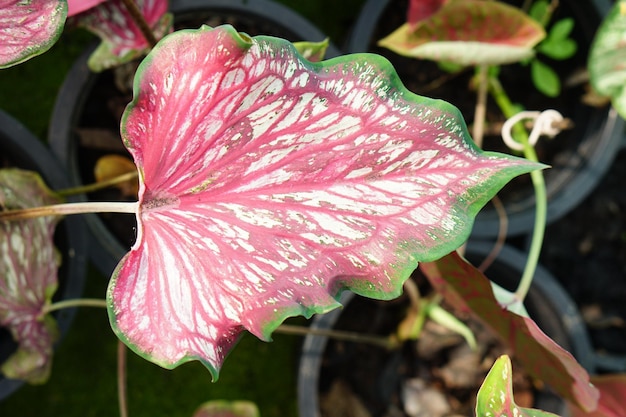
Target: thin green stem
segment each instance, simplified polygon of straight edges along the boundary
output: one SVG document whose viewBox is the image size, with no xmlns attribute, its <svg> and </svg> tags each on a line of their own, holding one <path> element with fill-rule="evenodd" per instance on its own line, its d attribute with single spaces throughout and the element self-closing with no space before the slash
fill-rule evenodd
<svg viewBox="0 0 626 417">
<path fill-rule="evenodd" d="M 65 300 L 53 303 L 43 307 L 41 314 L 45 315 L 62 309 L 80 307 L 90 307 L 105 308 L 107 307 L 107 303 L 105 299 L 99 299 L 80 298 L 74 299 Z"/>
<path fill-rule="evenodd" d="M 117 372 L 118 392 L 118 401 L 119 407 L 120 417 L 128 417 L 127 396 L 126 360 L 127 354 L 126 347 L 124 343 L 120 340 L 118 340 L 117 352 L 118 356 Z"/>
<path fill-rule="evenodd" d="M 545 232 L 547 212 L 547 196 L 545 184 L 542 171 L 536 170 L 530 173 L 531 178 L 535 193 L 535 219 L 532 237 L 527 260 L 520 282 L 515 292 L 517 299 L 523 301 L 525 298 L 531 285 L 538 263 Z M 515 115 L 516 110 L 503 88 L 498 79 L 494 77 L 490 77 L 489 89 L 493 97 L 506 118 L 510 118 Z M 529 161 L 538 162 L 538 158 L 534 148 L 529 143 L 529 135 L 522 123 L 518 123 L 513 126 L 512 136 L 524 147 L 524 155 Z"/>
<path fill-rule="evenodd" d="M 55 191 L 56 194 L 60 196 L 65 197 L 97 191 L 106 188 L 128 181 L 135 179 L 139 176 L 137 171 L 132 171 L 134 172 L 129 172 L 108 180 L 98 182 L 86 185 Z"/>
<path fill-rule="evenodd" d="M 134 214 L 138 212 L 139 202 L 80 202 L 78 203 L 68 203 L 29 208 L 13 210 L 0 211 L 0 221 L 13 221 L 39 217 L 52 216 L 63 216 L 73 214 L 98 213 L 106 212 L 117 213 L 125 213 Z"/>
<path fill-rule="evenodd" d="M 396 342 L 395 344 L 391 338 L 380 336 L 366 335 L 355 332 L 350 332 L 337 330 L 317 329 L 308 327 L 282 324 L 274 331 L 277 333 L 306 336 L 310 334 L 313 335 L 325 336 L 332 339 L 362 343 L 366 343 L 382 347 L 388 349 L 392 349 L 396 347 Z"/>
</svg>

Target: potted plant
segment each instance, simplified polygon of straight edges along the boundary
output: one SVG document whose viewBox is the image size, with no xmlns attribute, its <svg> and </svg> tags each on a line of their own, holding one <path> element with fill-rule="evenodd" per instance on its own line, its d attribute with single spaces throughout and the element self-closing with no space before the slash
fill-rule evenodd
<svg viewBox="0 0 626 417">
<path fill-rule="evenodd" d="M 537 149 L 541 161 L 550 165 L 552 169 L 545 172 L 548 201 L 547 223 L 555 221 L 578 205 L 594 188 L 602 178 L 622 140 L 623 120 L 612 107 L 601 101 L 591 105 L 585 98 L 590 97 L 585 70 L 590 46 L 599 25 L 609 9 L 608 2 L 592 1 L 560 1 L 553 12 L 546 29 L 548 36 L 534 48 L 536 58 L 523 64 L 506 64 L 501 66 L 498 77 L 513 103 L 520 106 L 520 110 L 537 110 L 556 109 L 574 124 L 562 130 L 553 140 L 539 142 Z M 474 123 L 477 98 L 476 88 L 471 88 L 474 72 L 470 69 L 451 73 L 430 60 L 398 55 L 398 50 L 390 50 L 379 42 L 407 22 L 408 1 L 389 1 L 370 1 L 365 3 L 353 30 L 347 49 L 350 52 L 370 51 L 381 54 L 391 60 L 397 68 L 402 79 L 412 91 L 440 98 L 455 103 L 461 110 L 469 125 Z M 532 230 L 534 215 L 534 194 L 532 184 L 525 179 L 509 184 L 500 195 L 506 214 L 507 236 L 524 235 Z M 488 98 L 487 103 L 487 127 L 484 146 L 488 149 L 504 150 L 498 127 L 511 115 L 504 118 L 494 99 Z M 488 206 L 479 214 L 473 233 L 474 237 L 495 237 L 499 234 L 502 215 L 495 206 Z M 559 81 L 561 79 L 562 90 L 556 95 L 547 96 L 535 86 L 534 79 Z M 523 1 L 510 1 L 501 3 L 522 7 Z M 567 50 L 575 51 L 571 57 L 563 60 L 562 55 Z M 568 22 L 573 23 L 569 32 L 561 30 Z M 481 24 L 492 27 L 498 23 L 486 21 Z M 555 73 L 546 75 L 546 67 L 554 69 Z M 531 2 L 546 5 L 547 1 Z M 531 77 L 535 70 L 539 75 Z"/>
<path fill-rule="evenodd" d="M 0 165 L 2 169 L 19 169 L 37 172 L 49 184 L 58 189 L 66 188 L 68 183 L 58 162 L 48 149 L 43 146 L 40 141 L 19 122 L 0 109 Z M 57 225 L 53 238 L 53 242 L 59 257 L 58 271 L 46 277 L 45 285 L 57 285 L 57 289 L 53 301 L 79 298 L 82 294 L 87 259 L 86 244 L 86 231 L 81 218 L 67 218 Z M 0 333 L 0 355 L 2 363 L 19 350 L 23 351 L 28 350 L 32 343 L 28 338 L 33 336 L 19 326 L 17 322 L 8 316 L 2 316 L 3 326 Z M 61 337 L 67 332 L 72 322 L 75 311 L 73 308 L 55 312 L 54 317 L 58 326 L 58 332 Z M 23 383 L 21 379 L 10 379 L 0 373 L 0 399 L 9 395 Z M 10 259 L 3 257 L 5 263 L 2 264 L 2 302 L 6 303 L 7 280 L 5 274 L 10 274 L 12 269 Z M 38 303 L 46 300 L 28 297 L 15 301 L 15 308 L 27 309 L 36 308 Z M 41 356 L 52 355 L 47 351 L 40 351 Z M 38 370 L 32 373 L 32 379 L 36 381 Z M 52 336 L 54 344 L 60 339 L 56 336 Z M 27 282 L 25 284 L 36 286 L 36 282 Z M 50 371 L 47 368 L 41 370 L 42 374 Z M 7 189 L 2 189 L 1 193 L 5 196 Z M 3 199 L 2 207 L 9 203 Z M 2 229 L 2 233 L 8 233 L 8 229 Z"/>
<path fill-rule="evenodd" d="M 131 213 L 137 217 L 137 241 L 114 270 L 105 302 L 115 334 L 137 354 L 168 369 L 198 359 L 217 378 L 222 363 L 244 329 L 266 340 L 286 317 L 326 312 L 339 306 L 338 295 L 346 289 L 381 300 L 396 297 L 418 262 L 433 286 L 451 302 L 495 320 L 496 326 L 531 352 L 540 377 L 553 383 L 559 393 L 585 410 L 595 410 L 598 394 L 582 366 L 541 332 L 531 319 L 507 310 L 520 311 L 527 287 L 512 294 L 502 289 L 497 301 L 489 283 L 454 251 L 468 238 L 476 212 L 513 176 L 543 168 L 541 164 L 476 148 L 457 109 L 444 102 L 414 95 L 403 86 L 388 61 L 373 55 L 353 55 L 313 64 L 288 42 L 278 38 L 241 34 L 229 25 L 178 31 L 160 40 L 137 68 L 133 97 L 122 116 L 121 135 L 137 166 L 139 182 L 138 202 L 89 202 L 1 211 L 0 222 L 8 225 L 31 218 L 109 211 Z M 490 377 L 479 398 L 479 407 L 490 403 L 489 388 L 500 389 L 510 380 Z M 497 396 L 504 411 L 516 411 L 511 396 Z M 467 291 L 476 291 L 477 298 L 468 297 Z"/>
</svg>

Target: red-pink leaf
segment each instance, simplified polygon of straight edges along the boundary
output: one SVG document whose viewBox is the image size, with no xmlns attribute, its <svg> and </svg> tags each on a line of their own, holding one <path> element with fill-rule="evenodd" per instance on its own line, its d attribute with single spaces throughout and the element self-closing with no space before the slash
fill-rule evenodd
<svg viewBox="0 0 626 417">
<path fill-rule="evenodd" d="M 19 345 L 18 350 L 2 366 L 2 372 L 9 378 L 26 380 L 32 383 L 44 383 L 50 372 L 53 344 L 58 334 L 55 322 L 50 316 L 41 317 L 42 308 L 50 302 L 57 286 L 57 277 L 58 259 L 53 242 L 54 228 L 59 219 L 53 216 L 21 221 L 0 222 L 0 326 L 8 329 Z M 0 207 L 16 209 L 58 203 L 58 199 L 51 195 L 37 174 L 16 169 L 0 169 Z"/>
<path fill-rule="evenodd" d="M 440 9 L 440 7 L 449 0 L 410 0 L 407 16 L 407 21 L 413 30 L 416 24 L 428 18 Z"/>
<path fill-rule="evenodd" d="M 149 49 L 150 45 L 137 25 L 122 0 L 107 0 L 72 18 L 78 26 L 82 26 L 99 36 L 102 42 L 89 59 L 88 64 L 93 71 L 101 71 L 118 65 L 139 57 Z M 171 30 L 172 15 L 168 13 L 168 0 L 136 0 L 136 4 L 153 32 L 155 37 L 159 39 Z"/>
<path fill-rule="evenodd" d="M 563 349 L 540 330 L 533 320 L 513 313 L 500 306 L 493 294 L 490 281 L 480 272 L 454 252 L 434 262 L 425 262 L 420 265 L 421 270 L 437 291 L 455 308 L 470 313 L 491 328 L 512 351 L 515 357 L 528 373 L 550 385 L 554 390 L 564 398 L 575 403 L 585 410 L 593 410 L 596 406 L 599 392 L 589 383 L 589 376 L 570 353 Z"/>
<path fill-rule="evenodd" d="M 68 16 L 73 16 L 77 14 L 81 13 L 96 6 L 101 3 L 109 0 L 67 0 L 68 8 Z"/>
<path fill-rule="evenodd" d="M 592 376 L 591 381 L 600 392 L 600 396 L 597 409 L 592 412 L 583 412 L 580 408 L 570 405 L 570 411 L 571 417 L 622 417 L 626 416 L 626 374 L 617 374 L 613 375 L 600 375 Z"/>
<path fill-rule="evenodd" d="M 417 24 L 406 23 L 379 42 L 380 45 L 390 49 L 399 54 L 417 58 L 454 62 L 463 65 L 471 65 L 486 64 L 493 65 L 516 62 L 533 55 L 533 47 L 546 36 L 542 26 L 519 9 L 497 1 L 473 0 L 447 1 L 431 16 Z"/>
<path fill-rule="evenodd" d="M 32 0 L 28 1 L 18 0 L 0 0 L 0 68 L 6 68 L 25 61 L 48 50 L 56 41 L 62 32 L 67 12 L 67 5 L 65 0 Z"/>
<path fill-rule="evenodd" d="M 265 340 L 286 317 L 324 312 L 339 306 L 335 298 L 346 287 L 366 296 L 389 298 L 399 295 L 403 283 L 420 260 L 433 260 L 458 247 L 468 237 L 475 214 L 509 178 L 539 166 L 505 155 L 483 153 L 472 144 L 459 111 L 447 103 L 414 95 L 402 86 L 393 68 L 384 58 L 366 54 L 343 57 L 315 64 L 301 58 L 292 45 L 281 39 L 240 35 L 230 26 L 176 32 L 163 39 L 139 67 L 134 96 L 122 119 L 122 136 L 140 171 L 137 242 L 115 271 L 108 294 L 113 327 L 132 348 L 167 368 L 192 359 L 201 359 L 215 375 L 229 349 L 244 328 Z"/>
</svg>

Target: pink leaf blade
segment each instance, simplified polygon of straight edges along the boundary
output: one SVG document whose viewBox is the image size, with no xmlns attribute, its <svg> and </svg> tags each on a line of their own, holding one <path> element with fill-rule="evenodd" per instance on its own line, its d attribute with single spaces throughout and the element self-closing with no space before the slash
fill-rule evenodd
<svg viewBox="0 0 626 417">
<path fill-rule="evenodd" d="M 598 399 L 598 391 L 590 384 L 587 372 L 580 366 L 572 355 L 543 333 L 532 319 L 515 314 L 500 306 L 493 293 L 489 280 L 478 270 L 460 257 L 454 252 L 434 262 L 422 263 L 419 267 L 437 291 L 454 307 L 471 314 L 491 328 L 510 349 L 515 357 L 528 373 L 550 385 L 558 394 L 588 411 L 595 409 Z"/>
<path fill-rule="evenodd" d="M 130 61 L 143 55 L 151 46 L 125 6 L 122 0 L 108 0 L 100 3 L 76 15 L 72 19 L 77 25 L 85 28 L 100 37 L 102 41 L 89 59 L 88 64 L 93 71 L 98 72 L 111 68 Z M 154 33 L 158 40 L 170 31 L 173 23 L 173 16 L 168 11 L 168 0 L 140 0 L 136 2 L 147 23 Z"/>
<path fill-rule="evenodd" d="M 67 3 L 63 0 L 33 0 L 28 2 L 17 0 L 0 0 L 0 68 L 6 68 L 23 62 L 48 50 L 60 36 L 63 29 L 67 13 Z"/>
<path fill-rule="evenodd" d="M 84 12 L 108 0 L 67 0 L 68 8 L 68 16 L 73 16 L 80 13 Z"/>
<path fill-rule="evenodd" d="M 626 415 L 626 406 L 623 399 L 626 398 L 626 374 L 609 374 L 607 375 L 596 375 L 592 376 L 591 381 L 600 392 L 600 396 L 597 408 L 591 412 L 586 412 L 575 406 L 569 404 L 569 409 L 571 417 L 620 417 Z"/>
<path fill-rule="evenodd" d="M 516 158 L 481 152 L 472 144 L 458 110 L 444 102 L 416 96 L 404 89 L 390 64 L 381 57 L 364 54 L 315 63 L 304 61 L 289 42 L 269 37 L 250 38 L 227 26 L 178 32 L 163 39 L 139 67 L 134 97 L 122 120 L 122 136 L 140 171 L 141 179 L 137 242 L 115 272 L 109 289 L 110 315 L 114 328 L 137 352 L 168 368 L 191 358 L 202 360 L 215 375 L 225 355 L 243 328 L 266 340 L 286 317 L 326 312 L 338 306 L 337 297 L 344 288 L 378 299 L 398 296 L 402 285 L 420 260 L 433 260 L 459 246 L 468 237 L 475 214 L 511 177 L 541 167 Z"/>
<path fill-rule="evenodd" d="M 54 229 L 58 219 L 53 216 L 20 221 L 0 222 L 0 326 L 7 328 L 18 345 L 18 349 L 2 366 L 2 372 L 9 378 L 26 380 L 32 383 L 43 383 L 47 378 L 50 371 L 54 343 L 58 336 L 56 324 L 50 315 L 41 319 L 41 312 L 45 305 L 50 302 L 57 287 L 58 257 L 54 247 Z M 34 173 L 17 169 L 2 169 L 0 173 L 0 207 L 13 208 L 24 208 L 56 203 L 60 200 L 52 195 L 38 175 Z"/>
</svg>

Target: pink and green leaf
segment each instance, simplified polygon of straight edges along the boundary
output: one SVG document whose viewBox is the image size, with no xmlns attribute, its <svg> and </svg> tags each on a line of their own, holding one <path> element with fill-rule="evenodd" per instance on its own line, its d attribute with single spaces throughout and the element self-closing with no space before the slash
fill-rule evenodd
<svg viewBox="0 0 626 417">
<path fill-rule="evenodd" d="M 54 217 L 44 217 L 22 221 L 0 222 L 0 326 L 8 329 L 19 346 L 17 351 L 1 366 L 2 373 L 7 377 L 13 379 L 21 379 L 34 383 L 42 383 L 47 380 L 50 370 L 54 343 L 58 335 L 56 324 L 51 316 L 41 317 L 42 310 L 51 300 L 57 286 L 58 257 L 53 244 L 54 228 L 59 219 Z M 26 208 L 60 202 L 45 186 L 37 174 L 16 169 L 0 169 L 0 208 Z"/>
<path fill-rule="evenodd" d="M 65 0 L 32 0 L 28 1 L 18 0 L 0 0 L 0 68 L 6 68 L 23 62 L 48 50 L 57 40 L 63 29 L 67 13 L 67 4 Z"/>
<path fill-rule="evenodd" d="M 515 314 L 500 305 L 494 296 L 490 282 L 481 272 L 460 257 L 454 252 L 434 262 L 424 262 L 419 266 L 436 290 L 446 301 L 459 310 L 471 314 L 494 331 L 509 348 L 516 359 L 524 368 L 527 373 L 551 386 L 558 394 L 587 411 L 595 409 L 598 399 L 598 392 L 589 381 L 589 375 L 577 362 L 574 357 L 543 333 L 532 319 Z"/>
<path fill-rule="evenodd" d="M 463 65 L 477 65 L 481 64 L 496 65 L 517 62 L 533 56 L 533 47 L 546 36 L 543 27 L 519 9 L 496 1 L 474 0 L 451 0 L 442 5 L 434 14 L 416 24 L 406 23 L 385 38 L 379 41 L 379 45 L 387 48 L 401 55 L 417 58 L 451 62 Z"/>
<path fill-rule="evenodd" d="M 600 392 L 600 396 L 597 409 L 592 412 L 583 412 L 580 408 L 570 405 L 569 409 L 571 417 L 621 417 L 626 416 L 626 404 L 624 400 L 626 397 L 626 374 L 615 374 L 613 375 L 597 375 L 592 377 L 591 381 Z"/>
<path fill-rule="evenodd" d="M 247 401 L 232 401 L 212 400 L 214 401 L 209 401 L 203 404 L 194 412 L 193 417 L 261 417 L 257 407 L 254 403 Z"/>
<path fill-rule="evenodd" d="M 108 0 L 73 17 L 74 22 L 99 36 L 102 41 L 89 59 L 88 64 L 91 70 L 98 72 L 125 63 L 142 56 L 149 50 L 151 46 L 125 6 L 122 0 Z M 172 15 L 168 12 L 168 0 L 137 0 L 137 5 L 156 38 L 160 39 L 171 30 L 173 19 Z"/>
<path fill-rule="evenodd" d="M 140 65 L 135 82 L 135 95 L 122 118 L 122 137 L 140 172 L 137 242 L 115 270 L 108 290 L 109 314 L 116 333 L 136 352 L 169 369 L 189 360 L 201 360 L 216 377 L 223 360 L 244 328 L 266 341 L 286 317 L 326 312 L 339 306 L 337 299 L 345 288 L 366 296 L 385 299 L 396 297 L 418 261 L 437 259 L 462 244 L 469 235 L 475 214 L 510 178 L 542 166 L 508 156 L 482 152 L 473 145 L 459 111 L 445 102 L 417 96 L 404 89 L 390 63 L 380 56 L 360 53 L 314 64 L 302 58 L 288 41 L 269 37 L 249 37 L 228 26 L 176 32 L 164 38 Z"/>
<path fill-rule="evenodd" d="M 510 358 L 503 354 L 494 364 L 483 382 L 477 396 L 476 413 L 477 416 L 518 417 L 557 417 L 555 414 L 539 410 L 520 407 L 514 402 L 513 383 L 513 371 Z"/>
<path fill-rule="evenodd" d="M 414 30 L 417 24 L 422 21 L 427 19 L 439 10 L 443 4 L 450 0 L 410 0 L 407 16 L 407 22 L 410 26 L 411 30 Z"/>
<path fill-rule="evenodd" d="M 591 84 L 598 93 L 611 98 L 613 105 L 622 117 L 626 117 L 626 0 L 620 0 L 614 4 L 597 31 L 589 53 L 588 66 Z"/>
<path fill-rule="evenodd" d="M 296 49 L 303 57 L 312 62 L 318 62 L 323 60 L 325 56 L 327 49 L 329 45 L 329 40 L 327 38 L 322 41 L 318 42 L 312 42 L 306 41 L 294 42 L 293 44 Z"/>
<path fill-rule="evenodd" d="M 68 8 L 68 16 L 73 16 L 80 13 L 84 12 L 108 0 L 67 0 Z"/>
</svg>

